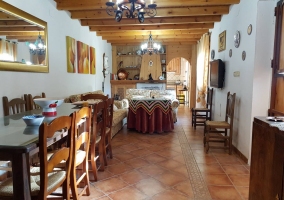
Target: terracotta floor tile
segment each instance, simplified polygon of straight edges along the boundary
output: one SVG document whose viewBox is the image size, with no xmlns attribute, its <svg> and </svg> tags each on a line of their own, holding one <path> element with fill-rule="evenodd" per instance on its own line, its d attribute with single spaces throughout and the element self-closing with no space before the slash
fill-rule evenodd
<svg viewBox="0 0 284 200">
<path fill-rule="evenodd" d="M 228 185 L 232 186 L 233 185 L 232 183 L 226 174 L 203 174 L 203 177 L 207 184 L 210 185 Z"/>
<path fill-rule="evenodd" d="M 204 150 L 204 146 L 203 143 L 201 144 L 190 144 L 191 149 L 197 149 Z"/>
<path fill-rule="evenodd" d="M 132 151 L 130 153 L 135 156 L 138 157 L 142 157 L 149 154 L 152 154 L 153 152 L 146 149 L 140 149 Z"/>
<path fill-rule="evenodd" d="M 178 173 L 166 172 L 165 173 L 155 176 L 154 178 L 164 184 L 168 186 L 173 186 L 178 184 L 186 180 L 188 178 L 183 176 L 176 174 Z"/>
<path fill-rule="evenodd" d="M 125 153 L 116 154 L 115 157 L 117 159 L 121 161 L 124 161 L 132 159 L 136 157 L 136 156 L 127 152 L 123 152 Z"/>
<path fill-rule="evenodd" d="M 160 174 L 161 174 L 167 171 L 167 170 L 161 167 L 154 164 L 153 164 L 137 169 L 141 172 L 147 175 L 154 176 Z"/>
<path fill-rule="evenodd" d="M 84 200 L 97 199 L 101 197 L 105 196 L 105 194 L 97 189 L 97 188 L 94 187 L 96 186 L 90 185 L 90 187 L 91 199 L 90 196 L 84 196 L 80 197 L 80 200 Z"/>
<path fill-rule="evenodd" d="M 163 191 L 163 190 L 167 189 L 167 186 L 164 185 L 158 181 L 152 178 L 148 178 L 150 179 L 145 179 L 139 182 L 134 185 L 138 190 L 151 197 L 152 196 Z"/>
<path fill-rule="evenodd" d="M 215 156 L 218 162 L 222 165 L 241 165 L 244 163 L 240 161 L 241 160 L 236 157 L 232 155 L 232 156 L 229 157 L 225 156 L 226 157 L 222 156 L 224 157 L 220 156 Z"/>
<path fill-rule="evenodd" d="M 179 162 L 183 164 L 185 164 L 184 156 L 183 155 L 180 155 L 172 157 L 172 159 Z"/>
<path fill-rule="evenodd" d="M 249 174 L 230 174 L 228 175 L 231 180 L 235 186 L 247 186 L 248 188 L 249 184 L 249 180 L 250 178 Z"/>
<path fill-rule="evenodd" d="M 114 174 L 110 172 L 106 169 L 105 171 L 98 171 L 98 175 L 97 173 L 98 177 L 98 181 L 99 181 L 110 178 L 110 177 L 114 176 Z"/>
<path fill-rule="evenodd" d="M 151 163 L 155 163 L 163 161 L 167 159 L 168 158 L 166 158 L 155 153 L 153 153 L 148 155 L 147 155 L 143 157 L 143 159 Z"/>
<path fill-rule="evenodd" d="M 139 149 L 139 147 L 135 145 L 131 144 L 127 144 L 127 145 L 120 146 L 120 148 L 128 152 L 131 151 Z"/>
<path fill-rule="evenodd" d="M 217 159 L 215 157 L 211 156 L 194 156 L 196 161 L 196 163 L 200 163 L 207 164 L 217 163 Z"/>
<path fill-rule="evenodd" d="M 248 199 L 249 197 L 249 187 L 236 187 L 237 190 L 244 199 Z"/>
<path fill-rule="evenodd" d="M 110 200 L 110 198 L 106 196 L 99 198 L 97 199 L 99 200 Z M 94 200 L 92 199 L 87 199 L 90 200 Z"/>
<path fill-rule="evenodd" d="M 171 159 L 166 159 L 168 160 L 165 160 L 161 162 L 156 163 L 156 165 L 158 165 L 170 170 L 174 169 L 180 166 L 185 166 L 179 162 L 176 161 Z"/>
<path fill-rule="evenodd" d="M 151 198 L 153 200 L 178 200 L 176 199 L 181 200 L 189 200 L 189 198 L 183 194 L 182 194 L 175 190 L 171 189 L 164 191 L 156 195 Z"/>
<path fill-rule="evenodd" d="M 158 154 L 165 157 L 169 158 L 180 155 L 181 153 L 168 149 L 166 149 L 156 152 Z"/>
<path fill-rule="evenodd" d="M 247 168 L 242 165 L 222 165 L 222 167 L 227 174 L 249 174 L 249 172 Z"/>
<path fill-rule="evenodd" d="M 129 184 L 134 184 L 144 179 L 150 178 L 148 177 L 150 176 L 143 174 L 145 173 L 140 172 L 137 170 L 132 170 L 134 171 L 130 171 L 120 175 L 121 180 L 122 179 Z"/>
<path fill-rule="evenodd" d="M 121 163 L 122 161 L 116 158 L 116 154 L 115 156 L 114 154 L 112 159 L 107 159 L 107 162 L 108 166 L 115 164 Z"/>
<path fill-rule="evenodd" d="M 173 169 L 172 170 L 172 171 L 182 175 L 183 176 L 188 178 L 189 176 L 187 167 L 185 165 L 183 166 L 179 166 Z"/>
<path fill-rule="evenodd" d="M 125 164 L 132 166 L 134 168 L 140 168 L 144 166 L 149 165 L 149 162 L 142 158 L 136 158 L 129 160 L 125 161 Z"/>
<path fill-rule="evenodd" d="M 114 200 L 142 200 L 146 198 L 148 196 L 141 192 L 137 189 L 133 187 L 128 187 L 123 189 L 110 194 L 109 197 Z"/>
<path fill-rule="evenodd" d="M 110 193 L 116 191 L 125 187 L 129 185 L 122 180 L 116 177 L 113 178 L 108 179 L 101 181 L 97 182 L 93 185 L 105 193 Z"/>
<path fill-rule="evenodd" d="M 120 174 L 133 169 L 134 168 L 124 163 L 119 163 L 119 164 L 108 166 L 107 169 L 108 171 L 116 175 L 119 174 Z"/>
<path fill-rule="evenodd" d="M 236 189 L 232 186 L 208 186 L 209 191 L 213 199 L 220 200 L 241 200 L 242 198 Z"/>
<path fill-rule="evenodd" d="M 191 184 L 189 180 L 183 182 L 179 184 L 178 184 L 175 186 L 173 188 L 178 191 L 182 193 L 187 196 L 189 197 L 187 198 L 194 198 L 194 196 Z"/>
<path fill-rule="evenodd" d="M 214 164 L 198 164 L 199 170 L 202 172 L 200 173 L 213 174 L 223 174 L 225 173 L 221 166 L 218 164 L 212 163 Z"/>
</svg>

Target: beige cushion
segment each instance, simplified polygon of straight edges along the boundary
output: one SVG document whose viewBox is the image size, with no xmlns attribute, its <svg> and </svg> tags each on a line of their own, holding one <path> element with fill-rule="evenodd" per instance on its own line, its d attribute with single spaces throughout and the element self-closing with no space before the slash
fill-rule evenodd
<svg viewBox="0 0 284 200">
<path fill-rule="evenodd" d="M 113 110 L 114 112 L 118 110 L 117 106 L 114 104 L 113 105 Z"/>
</svg>

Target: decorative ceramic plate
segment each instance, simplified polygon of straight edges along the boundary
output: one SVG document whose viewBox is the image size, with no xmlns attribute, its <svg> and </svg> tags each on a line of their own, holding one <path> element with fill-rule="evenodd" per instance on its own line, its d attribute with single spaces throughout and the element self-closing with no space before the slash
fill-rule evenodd
<svg viewBox="0 0 284 200">
<path fill-rule="evenodd" d="M 283 122 L 284 118 L 284 117 L 267 117 L 265 118 L 269 121 L 278 122 Z"/>
<path fill-rule="evenodd" d="M 237 30 L 234 36 L 234 45 L 237 49 L 239 47 L 240 43 L 240 32 L 238 31 Z"/>
</svg>

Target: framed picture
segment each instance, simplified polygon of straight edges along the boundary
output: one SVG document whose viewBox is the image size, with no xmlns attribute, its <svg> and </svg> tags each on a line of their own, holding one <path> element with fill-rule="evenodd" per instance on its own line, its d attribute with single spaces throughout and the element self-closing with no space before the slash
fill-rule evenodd
<svg viewBox="0 0 284 200">
<path fill-rule="evenodd" d="M 90 65 L 89 62 L 89 46 L 86 44 L 80 41 L 77 41 L 77 61 L 78 73 L 89 74 Z"/>
<path fill-rule="evenodd" d="M 76 60 L 76 40 L 73 38 L 69 36 L 66 36 L 66 47 L 67 53 L 66 51 L 67 55 L 67 72 L 70 73 L 76 73 L 76 63 L 77 65 Z"/>
<path fill-rule="evenodd" d="M 218 50 L 218 52 L 224 51 L 226 48 L 226 31 L 223 31 L 223 32 L 219 34 Z"/>
</svg>

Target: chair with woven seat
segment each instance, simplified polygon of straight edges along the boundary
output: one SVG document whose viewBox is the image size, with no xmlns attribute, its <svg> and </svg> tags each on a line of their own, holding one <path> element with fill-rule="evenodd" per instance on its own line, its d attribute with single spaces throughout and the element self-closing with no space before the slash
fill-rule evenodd
<svg viewBox="0 0 284 200">
<path fill-rule="evenodd" d="M 46 96 L 44 92 L 43 92 L 41 96 L 39 95 L 33 96 L 30 94 L 28 94 L 28 98 L 29 108 L 31 110 L 36 109 L 40 109 L 40 106 L 36 105 L 34 101 L 32 100 L 39 98 L 46 98 Z"/>
<path fill-rule="evenodd" d="M 7 96 L 3 96 L 2 101 L 3 99 L 3 108 L 4 116 L 7 116 L 20 113 L 25 111 L 29 110 L 28 98 L 25 94 L 24 96 L 24 99 L 20 98 L 15 98 L 10 100 L 9 101 Z"/>
<path fill-rule="evenodd" d="M 108 98 L 105 103 L 106 103 L 106 118 L 104 138 L 104 162 L 106 166 L 107 164 L 107 157 L 108 155 L 111 160 L 113 157 L 112 153 L 111 138 L 111 131 L 113 119 L 113 112 L 114 98 Z"/>
<path fill-rule="evenodd" d="M 98 181 L 97 170 L 104 171 L 105 168 L 104 165 L 103 151 L 104 153 L 104 143 L 102 139 L 103 134 L 104 134 L 106 118 L 105 120 L 105 102 L 102 101 L 98 103 L 93 105 L 92 129 L 92 133 L 91 137 L 89 155 L 89 161 L 91 164 L 91 169 L 89 169 L 90 173 L 91 171 L 94 177 L 94 181 Z"/>
<path fill-rule="evenodd" d="M 31 193 L 32 199 L 47 199 L 49 196 L 52 200 L 53 193 L 62 186 L 61 199 L 70 199 L 70 175 L 72 164 L 72 157 L 74 149 L 74 144 L 73 140 L 74 136 L 73 127 L 74 122 L 72 117 L 68 116 L 62 116 L 55 119 L 48 124 L 46 123 L 42 123 L 39 128 L 39 138 L 38 142 L 39 150 L 40 162 L 39 167 L 35 167 L 31 169 L 32 176 L 30 177 L 31 187 Z M 67 139 L 68 147 L 63 147 L 53 153 L 52 157 L 48 159 L 47 154 L 47 149 L 48 141 L 58 130 L 67 132 Z M 4 181 L 0 183 L 0 199 L 13 199 L 13 182 L 12 178 L 9 178 Z M 65 166 L 63 170 L 58 170 L 54 167 L 63 161 L 65 162 Z M 56 199 L 58 199 L 58 193 L 55 193 Z"/>
<path fill-rule="evenodd" d="M 88 163 L 88 156 L 90 143 L 91 125 L 91 107 L 84 107 L 74 113 L 73 112 L 74 118 L 74 131 L 75 137 L 74 141 L 75 141 L 74 147 L 72 168 L 74 172 L 71 172 L 71 176 L 70 185 L 72 193 L 72 198 L 76 200 L 80 198 L 82 195 L 86 196 L 90 196 L 90 186 L 89 182 Z M 83 188 L 81 187 L 83 184 Z"/>
<path fill-rule="evenodd" d="M 206 107 L 204 108 L 193 108 L 191 109 L 192 113 L 192 127 L 193 125 L 195 130 L 196 128 L 196 126 L 204 126 L 205 121 L 210 120 L 211 120 L 212 112 L 212 104 L 213 92 L 213 88 L 208 88 L 207 91 L 207 98 Z"/>
<path fill-rule="evenodd" d="M 104 101 L 108 99 L 108 95 L 98 94 L 88 94 L 84 95 L 81 95 L 81 99 L 82 101 L 93 100 L 97 100 L 101 101 L 100 100 Z"/>
<path fill-rule="evenodd" d="M 209 121 L 209 120 L 205 122 L 204 135 L 204 144 L 206 148 L 206 153 L 208 153 L 210 147 L 211 148 L 220 148 L 229 149 L 229 154 L 232 154 L 232 148 L 233 128 L 234 114 L 234 110 L 236 94 L 231 94 L 228 91 L 227 96 L 227 101 L 226 108 L 225 121 Z M 214 142 L 219 142 L 224 143 L 224 146 L 221 146 L 211 145 L 209 144 Z M 229 129 L 229 133 L 228 135 L 228 131 Z"/>
</svg>

